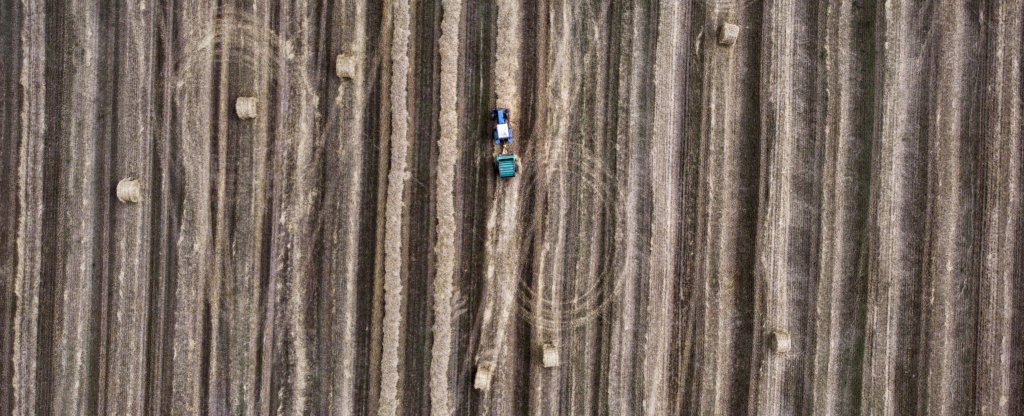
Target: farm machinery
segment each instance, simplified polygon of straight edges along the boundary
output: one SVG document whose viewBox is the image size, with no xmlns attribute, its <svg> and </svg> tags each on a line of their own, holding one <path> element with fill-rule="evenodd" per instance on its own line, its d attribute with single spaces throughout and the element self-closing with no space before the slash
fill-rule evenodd
<svg viewBox="0 0 1024 416">
<path fill-rule="evenodd" d="M 509 148 L 513 139 L 512 130 L 509 124 L 509 110 L 505 108 L 497 108 L 491 112 L 491 119 L 495 121 L 495 126 L 493 130 L 493 138 L 495 145 L 500 146 L 501 150 L 499 155 L 495 156 L 496 170 L 500 178 L 509 178 L 514 177 L 519 169 L 518 158 Z"/>
</svg>

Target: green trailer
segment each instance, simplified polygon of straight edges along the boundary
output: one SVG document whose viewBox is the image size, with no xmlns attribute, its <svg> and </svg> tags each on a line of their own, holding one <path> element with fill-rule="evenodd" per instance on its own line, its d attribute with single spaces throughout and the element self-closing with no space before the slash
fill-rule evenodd
<svg viewBox="0 0 1024 416">
<path fill-rule="evenodd" d="M 504 178 L 510 178 L 515 176 L 517 171 L 516 160 L 515 154 L 502 154 L 496 156 L 496 167 L 499 177 Z"/>
</svg>

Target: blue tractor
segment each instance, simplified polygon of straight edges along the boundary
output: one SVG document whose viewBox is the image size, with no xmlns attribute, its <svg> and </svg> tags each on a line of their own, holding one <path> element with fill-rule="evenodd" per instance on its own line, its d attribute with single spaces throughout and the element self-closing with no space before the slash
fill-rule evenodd
<svg viewBox="0 0 1024 416">
<path fill-rule="evenodd" d="M 497 108 L 491 112 L 491 117 L 496 123 L 493 133 L 493 139 L 495 144 L 501 146 L 501 154 L 497 155 L 495 159 L 497 174 L 502 178 L 509 178 L 514 177 L 518 169 L 517 156 L 512 152 L 507 150 L 507 146 L 512 142 L 512 130 L 509 124 L 509 110 L 504 108 Z"/>
<path fill-rule="evenodd" d="M 509 119 L 509 110 L 504 108 L 497 108 L 491 112 L 491 119 L 497 121 L 493 133 L 493 137 L 495 145 L 504 145 L 512 142 L 512 130 L 508 123 Z"/>
</svg>

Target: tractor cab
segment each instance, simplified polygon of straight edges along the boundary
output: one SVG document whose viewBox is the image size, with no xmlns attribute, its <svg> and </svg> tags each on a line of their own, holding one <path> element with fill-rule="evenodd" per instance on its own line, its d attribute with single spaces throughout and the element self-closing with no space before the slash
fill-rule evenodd
<svg viewBox="0 0 1024 416">
<path fill-rule="evenodd" d="M 491 117 L 496 123 L 493 132 L 493 137 L 495 145 L 504 145 L 512 142 L 512 130 L 508 123 L 509 121 L 509 109 L 498 108 L 492 111 Z"/>
</svg>

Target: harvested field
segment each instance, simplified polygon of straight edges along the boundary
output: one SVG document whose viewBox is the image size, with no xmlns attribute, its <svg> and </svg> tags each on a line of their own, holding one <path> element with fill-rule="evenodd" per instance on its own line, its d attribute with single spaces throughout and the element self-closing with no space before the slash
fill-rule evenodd
<svg viewBox="0 0 1024 416">
<path fill-rule="evenodd" d="M 109 2 L 0 0 L 0 355 L 0 415 L 69 414 L 652 414 L 863 414 L 1024 415 L 1024 138 L 1022 132 L 1024 5 L 1018 0 L 511 0 L 139 1 Z M 508 108 L 522 170 L 511 180 L 496 177 L 489 114 L 495 106 Z"/>
</svg>

